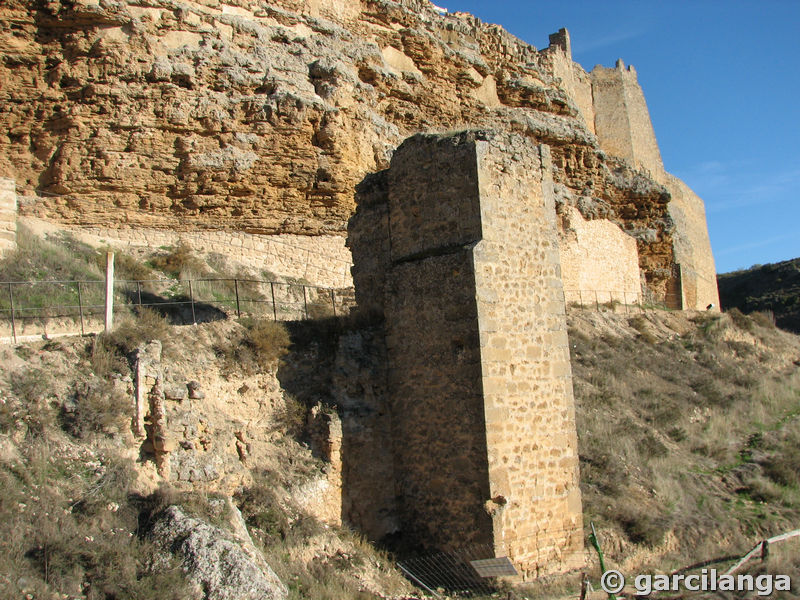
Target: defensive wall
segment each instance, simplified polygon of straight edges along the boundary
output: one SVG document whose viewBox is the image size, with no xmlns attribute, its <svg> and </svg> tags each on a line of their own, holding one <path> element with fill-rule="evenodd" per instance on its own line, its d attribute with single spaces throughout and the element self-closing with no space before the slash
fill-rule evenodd
<svg viewBox="0 0 800 600">
<path fill-rule="evenodd" d="M 62 227 L 71 231 L 79 238 L 95 244 L 106 243 L 116 248 L 143 249 L 154 251 L 184 242 L 198 252 L 206 254 L 220 254 L 253 271 L 257 277 L 270 277 L 269 273 L 282 277 L 301 279 L 313 285 L 338 288 L 352 287 L 350 271 L 351 261 L 350 253 L 345 246 L 345 237 L 336 235 L 305 236 L 292 234 L 260 235 L 237 231 L 199 230 L 180 232 L 150 228 L 94 228 Z"/>
<path fill-rule="evenodd" d="M 679 299 L 674 308 L 693 309 L 704 309 L 709 305 L 719 306 L 715 266 L 709 238 L 703 201 L 682 181 L 665 170 L 642 88 L 639 84 L 636 70 L 619 59 L 613 69 L 596 65 L 589 74 L 577 63 L 572 60 L 569 33 L 565 28 L 550 36 L 550 45 L 544 54 L 555 75 L 560 78 L 565 89 L 578 107 L 588 129 L 596 135 L 601 149 L 608 154 L 625 160 L 637 169 L 645 171 L 657 182 L 665 186 L 671 197 L 667 210 L 675 226 L 672 232 L 675 269 L 674 292 Z M 593 268 L 591 261 L 604 259 L 593 253 L 584 256 L 591 262 L 574 266 L 585 273 Z M 623 274 L 616 274 L 607 282 L 593 282 L 589 285 L 605 285 L 596 289 L 609 289 L 615 279 L 619 279 Z M 591 293 L 595 291 L 581 287 L 584 292 Z"/>
<path fill-rule="evenodd" d="M 636 240 L 615 224 L 605 219 L 585 220 L 577 208 L 566 206 L 560 210 L 560 253 L 561 275 L 567 303 L 601 302 L 618 302 L 626 304 L 636 304 L 641 300 L 642 286 Z"/>
<path fill-rule="evenodd" d="M 200 255 L 218 254 L 230 260 L 234 268 L 243 266 L 257 279 L 277 277 L 298 280 L 321 287 L 346 288 L 352 287 L 351 267 L 352 261 L 343 236 L 337 235 L 308 236 L 292 234 L 262 235 L 239 231 L 213 230 L 176 231 L 147 227 L 98 227 L 55 224 L 30 216 L 23 216 L 22 221 L 41 231 L 68 231 L 78 239 L 95 246 L 108 245 L 119 250 L 149 254 L 184 242 Z M 13 179 L 0 178 L 0 253 L 15 246 L 18 203 L 28 207 L 35 205 L 40 198 L 33 196 L 17 196 Z"/>
<path fill-rule="evenodd" d="M 413 543 L 439 549 L 456 549 L 472 543 L 491 543 L 499 555 L 508 555 L 525 578 L 580 565 L 583 539 L 573 395 L 549 147 L 514 135 L 473 131 L 451 135 L 415 135 L 397 148 L 388 170 L 369 177 L 359 189 L 357 211 L 350 224 L 349 244 L 355 257 L 353 271 L 358 305 L 382 311 L 385 321 L 394 482 L 401 530 Z"/>
<path fill-rule="evenodd" d="M 17 198 L 14 179 L 0 178 L 0 257 L 12 250 L 16 247 Z"/>
</svg>

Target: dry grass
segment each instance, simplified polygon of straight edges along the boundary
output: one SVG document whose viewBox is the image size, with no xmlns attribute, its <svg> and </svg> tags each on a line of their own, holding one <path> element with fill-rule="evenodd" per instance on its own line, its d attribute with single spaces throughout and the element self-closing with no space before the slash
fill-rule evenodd
<svg viewBox="0 0 800 600">
<path fill-rule="evenodd" d="M 262 473 L 257 475 L 254 485 L 240 492 L 235 498 L 252 536 L 279 577 L 289 587 L 289 600 L 373 600 L 376 595 L 364 589 L 363 571 L 382 572 L 382 586 L 385 593 L 398 593 L 406 588 L 405 582 L 392 569 L 392 561 L 386 553 L 379 551 L 352 532 L 327 526 L 281 499 L 279 477 L 271 473 Z M 340 549 L 334 552 L 325 551 L 325 543 L 310 561 L 299 558 L 297 551 L 307 547 L 312 539 L 337 539 Z"/>
<path fill-rule="evenodd" d="M 254 350 L 258 359 L 266 363 L 273 363 L 288 353 L 288 348 L 291 342 L 288 331 L 283 323 L 269 320 L 258 320 L 251 323 L 248 323 L 246 341 Z"/>
<path fill-rule="evenodd" d="M 259 319 L 243 318 L 239 321 L 243 327 L 236 329 L 234 333 L 217 340 L 213 347 L 214 352 L 225 365 L 225 370 L 231 373 L 239 373 L 252 374 L 265 369 L 275 368 L 283 357 L 287 355 L 292 341 L 285 324 L 268 319 Z"/>
<path fill-rule="evenodd" d="M 49 441 L 40 439 L 25 447 L 20 461 L 12 464 L 0 463 L 0 554 L 4 557 L 0 574 L 0 596 L 22 598 L 79 597 L 94 600 L 114 598 L 151 598 L 155 600 L 179 600 L 187 596 L 182 572 L 168 561 L 165 566 L 155 569 L 156 557 L 152 544 L 138 535 L 138 509 L 128 501 L 128 484 L 132 479 L 129 464 L 73 447 L 55 446 Z"/>
<path fill-rule="evenodd" d="M 142 344 L 149 341 L 160 340 L 165 347 L 169 346 L 169 342 L 172 336 L 171 326 L 161 315 L 154 310 L 147 308 L 141 308 L 133 315 L 125 318 L 115 326 L 111 332 L 98 335 L 98 343 L 102 345 L 107 349 L 112 349 L 125 354 L 131 353 Z"/>
<path fill-rule="evenodd" d="M 185 241 L 181 240 L 175 247 L 168 248 L 165 252 L 150 259 L 150 265 L 154 268 L 163 272 L 173 277 L 181 279 L 192 279 L 202 275 L 207 271 L 207 267 L 204 262 L 197 257 L 195 252 Z"/>
<path fill-rule="evenodd" d="M 653 334 L 654 341 L 642 345 L 640 335 L 658 321 L 658 313 L 629 319 L 629 332 L 621 336 L 598 332 L 594 336 L 575 310 L 570 338 L 576 398 L 585 518 L 626 540 L 627 548 L 658 546 L 669 532 L 678 538 L 681 547 L 668 558 L 676 568 L 697 560 L 747 547 L 752 536 L 765 536 L 794 526 L 800 521 L 800 493 L 798 489 L 800 424 L 800 374 L 781 357 L 787 342 L 775 328 L 744 315 L 721 316 L 701 314 L 694 318 L 694 331 L 683 336 Z M 751 334 L 753 342 L 727 342 L 734 329 Z"/>
</svg>

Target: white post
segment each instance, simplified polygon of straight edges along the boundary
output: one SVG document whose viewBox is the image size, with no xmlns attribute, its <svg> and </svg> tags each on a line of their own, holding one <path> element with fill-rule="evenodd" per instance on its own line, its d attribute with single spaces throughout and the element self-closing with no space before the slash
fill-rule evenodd
<svg viewBox="0 0 800 600">
<path fill-rule="evenodd" d="M 113 321 L 113 305 L 114 283 L 114 252 L 107 252 L 105 298 L 105 332 L 111 332 Z"/>
</svg>

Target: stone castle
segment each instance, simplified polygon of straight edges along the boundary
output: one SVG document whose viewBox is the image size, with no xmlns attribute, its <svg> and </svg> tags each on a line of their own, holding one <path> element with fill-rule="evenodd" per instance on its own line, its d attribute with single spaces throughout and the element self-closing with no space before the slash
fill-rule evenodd
<svg viewBox="0 0 800 600">
<path fill-rule="evenodd" d="M 13 0 L 0 8 L 0 95 L 1 216 L 11 223 L 17 210 L 117 244 L 159 245 L 181 237 L 200 250 L 240 254 L 253 265 L 322 285 L 355 286 L 359 307 L 384 316 L 387 383 L 382 405 L 388 413 L 361 442 L 385 462 L 378 471 L 386 500 L 365 508 L 342 503 L 342 517 L 376 539 L 396 528 L 433 547 L 450 548 L 462 542 L 491 543 L 528 576 L 578 565 L 583 539 L 565 309 L 572 302 L 655 302 L 683 310 L 720 305 L 703 203 L 685 184 L 665 171 L 636 71 L 622 63 L 588 72 L 572 60 L 569 33 L 561 29 L 541 51 L 465 13 L 441 14 L 426 0 L 335 0 L 255 2 L 240 0 L 139 0 L 34 4 Z M 344 474 L 343 485 L 364 486 L 362 479 Z M 0 232 L 5 244 L 13 243 L 12 225 Z"/>
</svg>

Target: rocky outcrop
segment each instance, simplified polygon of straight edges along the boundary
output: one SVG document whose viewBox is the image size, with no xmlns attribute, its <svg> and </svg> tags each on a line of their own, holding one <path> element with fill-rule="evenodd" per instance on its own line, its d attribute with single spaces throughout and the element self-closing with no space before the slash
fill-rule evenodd
<svg viewBox="0 0 800 600">
<path fill-rule="evenodd" d="M 354 208 L 354 190 L 367 174 L 386 168 L 394 148 L 413 133 L 485 127 L 531 137 L 552 147 L 555 182 L 561 184 L 564 201 L 578 207 L 587 218 L 609 218 L 638 240 L 641 266 L 651 291 L 663 298 L 673 276 L 673 221 L 668 211 L 668 190 L 636 166 L 606 155 L 596 136 L 591 77 L 571 61 L 567 32 L 556 35 L 550 48 L 540 51 L 500 29 L 464 13 L 444 14 L 426 0 L 333 0 L 256 2 L 220 0 L 48 0 L 8 0 L 0 9 L 0 153 L 6 164 L 0 175 L 15 178 L 20 189 L 30 195 L 22 211 L 65 223 L 98 228 L 144 226 L 181 231 L 222 228 L 260 234 L 343 235 Z"/>
<path fill-rule="evenodd" d="M 154 525 L 150 536 L 163 550 L 177 554 L 190 581 L 194 582 L 203 592 L 201 597 L 205 600 L 282 600 L 288 597 L 288 591 L 257 550 L 247 534 L 238 510 L 231 503 L 227 509 L 235 512 L 234 516 L 240 523 L 247 538 L 244 542 L 225 530 L 188 515 L 179 507 L 171 506 L 164 510 Z"/>
</svg>

